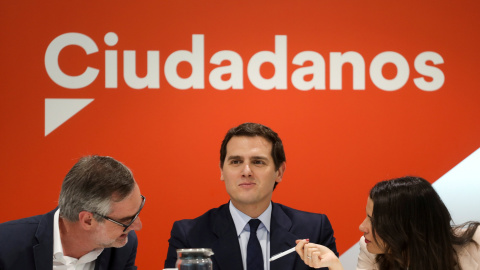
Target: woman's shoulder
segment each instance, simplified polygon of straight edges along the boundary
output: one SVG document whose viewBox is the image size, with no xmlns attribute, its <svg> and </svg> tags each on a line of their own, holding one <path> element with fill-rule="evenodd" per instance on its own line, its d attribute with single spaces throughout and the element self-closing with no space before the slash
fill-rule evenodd
<svg viewBox="0 0 480 270">
<path fill-rule="evenodd" d="M 480 266 L 480 228 L 477 227 L 476 231 L 472 238 L 473 241 L 464 246 L 460 247 L 459 246 L 455 247 L 457 251 L 459 262 L 463 269 L 480 269 L 480 268 L 474 268 Z"/>
<path fill-rule="evenodd" d="M 476 231 L 472 239 L 473 240 L 479 245 L 480 245 L 480 227 L 477 227 Z"/>
</svg>

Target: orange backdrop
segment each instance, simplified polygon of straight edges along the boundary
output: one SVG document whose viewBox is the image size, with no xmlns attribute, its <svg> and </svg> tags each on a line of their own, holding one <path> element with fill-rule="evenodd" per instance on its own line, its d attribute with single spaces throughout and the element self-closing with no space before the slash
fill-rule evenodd
<svg viewBox="0 0 480 270">
<path fill-rule="evenodd" d="M 64 176 L 80 156 L 91 154 L 108 155 L 121 161 L 131 168 L 147 201 L 141 217 L 144 227 L 139 233 L 138 266 L 143 269 L 154 269 L 163 264 L 166 254 L 170 229 L 174 220 L 195 217 L 228 201 L 218 168 L 220 143 L 228 129 L 243 122 L 260 122 L 277 131 L 283 139 L 287 156 L 287 168 L 284 180 L 274 192 L 273 200 L 298 209 L 328 214 L 334 228 L 339 252 L 343 253 L 359 239 L 358 225 L 363 220 L 367 194 L 372 185 L 379 180 L 410 174 L 422 176 L 433 182 L 480 146 L 480 96 L 478 74 L 480 39 L 480 2 L 476 1 L 345 1 L 184 1 L 55 1 L 45 2 L 0 2 L 1 154 L 0 222 L 44 213 L 56 207 L 60 186 Z M 67 33 L 82 33 L 96 44 L 99 51 L 88 55 L 79 45 L 68 46 L 59 53 L 58 64 L 64 74 L 75 77 L 90 67 L 98 70 L 98 76 L 90 83 L 78 89 L 63 88 L 46 72 L 46 50 L 56 38 Z M 199 89 L 174 87 L 165 76 L 165 63 L 169 56 L 180 50 L 192 52 L 192 35 L 203 35 L 203 72 L 204 86 Z M 286 89 L 261 90 L 248 75 L 249 60 L 258 52 L 280 53 L 275 44 L 275 36 L 284 36 L 286 41 Z M 243 86 L 239 89 L 217 90 L 208 77 L 219 66 L 209 62 L 216 53 L 225 49 L 240 55 Z M 147 74 L 147 51 L 157 51 L 159 56 L 159 87 L 134 89 L 124 80 L 124 51 L 136 51 L 136 73 L 140 78 Z M 299 90 L 291 80 L 296 69 L 313 66 L 312 60 L 298 66 L 293 63 L 294 56 L 306 51 L 315 52 L 325 60 L 325 72 L 303 77 L 306 82 L 324 74 L 326 83 L 324 90 Z M 45 100 L 54 98 L 77 99 L 84 98 L 95 100 L 46 136 Z M 356 52 L 364 61 L 364 90 L 353 89 L 353 66 L 344 64 L 341 90 L 332 90 L 330 74 L 331 53 Z M 397 52 L 408 64 L 407 69 L 391 63 L 383 64 L 382 75 L 389 82 L 408 70 L 408 78 L 397 90 L 385 91 L 371 77 L 370 68 L 375 56 L 385 52 Z M 118 87 L 107 88 L 105 84 L 106 50 L 118 52 Z M 415 59 L 424 52 L 434 52 L 443 59 L 443 63 L 424 62 L 438 74 L 428 77 L 415 67 Z M 439 80 L 438 73 L 443 74 L 444 81 L 437 90 L 426 91 L 416 86 L 414 79 Z M 189 62 L 181 62 L 173 72 L 187 80 L 196 70 Z M 260 75 L 267 80 L 274 77 L 280 68 L 267 61 L 260 68 Z M 118 41 L 113 47 L 103 40 L 108 32 L 116 33 Z M 223 75 L 222 80 L 227 81 L 237 74 Z M 231 63 L 224 61 L 220 65 L 227 68 Z"/>
</svg>

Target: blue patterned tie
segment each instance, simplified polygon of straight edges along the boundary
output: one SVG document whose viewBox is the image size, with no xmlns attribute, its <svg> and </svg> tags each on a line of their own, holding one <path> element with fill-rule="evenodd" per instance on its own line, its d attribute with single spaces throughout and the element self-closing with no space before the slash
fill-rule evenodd
<svg viewBox="0 0 480 270">
<path fill-rule="evenodd" d="M 264 270 L 263 259 L 262 250 L 256 234 L 257 229 L 261 222 L 259 219 L 252 219 L 249 221 L 250 229 L 250 235 L 247 247 L 247 270 Z"/>
</svg>

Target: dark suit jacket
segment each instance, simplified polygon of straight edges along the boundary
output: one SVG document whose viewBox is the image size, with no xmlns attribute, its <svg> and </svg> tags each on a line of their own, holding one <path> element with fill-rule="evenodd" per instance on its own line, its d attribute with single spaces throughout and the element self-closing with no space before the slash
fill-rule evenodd
<svg viewBox="0 0 480 270">
<path fill-rule="evenodd" d="M 56 209 L 46 214 L 8 222 L 0 224 L 0 270 L 52 270 L 53 266 L 53 236 L 54 216 Z M 135 262 L 137 246 L 137 238 L 135 232 L 131 231 L 128 236 L 128 242 L 123 248 L 105 248 L 95 262 L 95 270 L 121 269 L 132 270 L 136 269 Z"/>
<path fill-rule="evenodd" d="M 211 248 L 214 253 L 212 260 L 214 270 L 243 270 L 240 247 L 234 223 L 227 203 L 218 208 L 212 209 L 195 219 L 175 221 L 172 228 L 165 268 L 175 267 L 177 256 L 176 249 L 187 248 Z M 273 202 L 270 233 L 270 252 L 272 256 L 295 246 L 295 240 L 309 238 L 311 243 L 318 243 L 327 246 L 338 255 L 331 225 L 326 215 L 299 211 Z M 310 269 L 300 258 L 295 251 L 270 263 L 270 270 L 291 270 Z"/>
</svg>

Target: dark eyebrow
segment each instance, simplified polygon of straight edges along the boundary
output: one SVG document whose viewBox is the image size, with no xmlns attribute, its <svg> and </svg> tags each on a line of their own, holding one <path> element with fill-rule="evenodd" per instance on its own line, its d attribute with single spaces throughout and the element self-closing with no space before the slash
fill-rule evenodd
<svg viewBox="0 0 480 270">
<path fill-rule="evenodd" d="M 255 159 L 268 160 L 268 158 L 263 156 L 254 156 L 250 159 Z"/>
<path fill-rule="evenodd" d="M 238 156 L 230 156 L 226 159 L 228 160 L 237 159 L 244 159 L 242 157 L 237 155 Z"/>
</svg>

